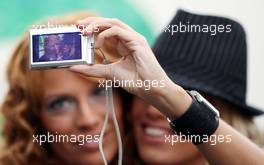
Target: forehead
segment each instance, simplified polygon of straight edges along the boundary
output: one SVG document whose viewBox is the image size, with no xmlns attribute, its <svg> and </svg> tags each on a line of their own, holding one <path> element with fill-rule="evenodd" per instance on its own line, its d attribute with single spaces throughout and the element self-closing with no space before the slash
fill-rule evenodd
<svg viewBox="0 0 264 165">
<path fill-rule="evenodd" d="M 88 78 L 77 73 L 69 71 L 68 69 L 53 69 L 51 70 L 45 70 L 43 76 L 43 82 L 44 94 L 54 93 L 71 92 L 80 92 L 96 87 L 101 79 L 95 78 Z"/>
<path fill-rule="evenodd" d="M 49 35 L 45 37 L 45 41 L 46 43 L 53 42 L 60 42 L 60 37 L 57 35 Z"/>
</svg>

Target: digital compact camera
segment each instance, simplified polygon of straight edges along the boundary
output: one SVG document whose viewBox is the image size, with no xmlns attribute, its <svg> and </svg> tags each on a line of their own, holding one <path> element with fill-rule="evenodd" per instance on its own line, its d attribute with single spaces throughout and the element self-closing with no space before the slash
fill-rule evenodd
<svg viewBox="0 0 264 165">
<path fill-rule="evenodd" d="M 93 35 L 85 36 L 82 35 L 81 30 L 75 27 L 64 27 L 62 28 L 35 29 L 30 29 L 30 54 L 29 63 L 31 69 L 44 69 L 55 68 L 68 67 L 73 65 L 82 64 L 93 64 L 94 62 L 93 37 Z"/>
</svg>

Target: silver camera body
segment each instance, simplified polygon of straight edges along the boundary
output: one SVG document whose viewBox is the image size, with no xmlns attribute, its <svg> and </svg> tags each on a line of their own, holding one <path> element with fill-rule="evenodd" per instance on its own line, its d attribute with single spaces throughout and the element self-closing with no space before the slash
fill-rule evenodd
<svg viewBox="0 0 264 165">
<path fill-rule="evenodd" d="M 43 69 L 58 68 L 69 67 L 73 65 L 82 64 L 94 64 L 93 35 L 83 36 L 80 30 L 75 27 L 64 27 L 62 28 L 35 29 L 31 29 L 29 33 L 30 39 L 30 53 L 29 64 L 31 69 Z"/>
</svg>

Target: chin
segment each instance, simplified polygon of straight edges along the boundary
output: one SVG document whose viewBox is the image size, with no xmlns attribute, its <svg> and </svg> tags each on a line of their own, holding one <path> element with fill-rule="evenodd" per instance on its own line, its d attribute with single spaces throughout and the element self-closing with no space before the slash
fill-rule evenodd
<svg viewBox="0 0 264 165">
<path fill-rule="evenodd" d="M 141 150 L 143 151 L 139 151 L 140 158 L 142 159 L 144 163 L 149 164 L 161 164 L 161 161 L 163 165 L 165 162 L 163 162 L 160 154 L 159 156 L 158 153 L 149 151 L 150 150 Z"/>
<path fill-rule="evenodd" d="M 176 144 L 176 146 L 170 147 L 162 145 L 163 146 L 155 145 L 148 145 L 141 143 L 142 144 L 138 144 L 138 151 L 141 159 L 147 164 L 159 164 L 166 165 L 185 164 L 193 160 L 198 160 L 203 157 L 201 155 L 195 147 L 190 144 L 186 143 L 180 144 Z"/>
<path fill-rule="evenodd" d="M 63 157 L 61 157 L 62 161 L 62 162 L 66 162 L 66 164 L 70 164 L 85 165 L 103 165 L 103 161 L 100 152 L 95 153 L 97 154 L 93 153 L 94 154 L 88 153 L 84 153 L 77 155 L 71 155 L 67 154 Z M 107 162 L 111 162 L 113 160 L 114 156 L 115 155 L 113 155 L 107 151 L 103 153 L 106 155 Z"/>
<path fill-rule="evenodd" d="M 139 154 L 141 159 L 142 159 L 144 163 L 149 164 L 169 164 L 169 159 L 170 159 L 172 158 L 166 159 L 168 157 L 164 155 L 164 152 L 155 151 L 150 149 L 141 149 L 143 150 L 139 150 Z"/>
<path fill-rule="evenodd" d="M 85 165 L 89 164 L 90 165 L 103 165 L 103 161 L 98 147 L 96 150 L 95 148 L 91 149 L 91 146 L 83 146 L 85 145 L 80 146 L 78 145 L 74 146 L 71 144 L 67 144 L 63 147 L 60 145 L 53 145 L 53 149 L 54 153 L 58 159 L 59 161 L 64 162 L 67 164 L 72 164 Z M 107 162 L 111 162 L 114 159 L 117 152 L 117 144 L 114 142 L 107 141 L 103 146 L 104 152 Z"/>
<path fill-rule="evenodd" d="M 103 165 L 103 161 L 99 161 L 98 159 L 93 160 L 91 159 L 82 159 L 84 160 L 79 160 L 75 162 L 71 162 L 71 164 L 85 165 L 89 164 L 96 165 Z"/>
</svg>

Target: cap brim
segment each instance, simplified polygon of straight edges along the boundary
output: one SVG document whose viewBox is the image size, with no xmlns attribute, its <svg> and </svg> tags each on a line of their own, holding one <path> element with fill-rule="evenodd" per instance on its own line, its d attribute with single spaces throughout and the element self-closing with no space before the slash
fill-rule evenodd
<svg viewBox="0 0 264 165">
<path fill-rule="evenodd" d="M 230 97 L 217 89 L 203 82 L 200 82 L 187 77 L 182 75 L 176 74 L 172 72 L 168 72 L 167 74 L 171 79 L 172 81 L 186 89 L 192 90 L 196 90 L 213 96 L 218 97 L 231 103 L 239 107 L 238 109 L 240 113 L 241 113 L 247 116 L 256 116 L 263 115 L 264 113 L 264 111 L 261 110 L 247 105 L 245 103 L 239 102 Z"/>
</svg>

